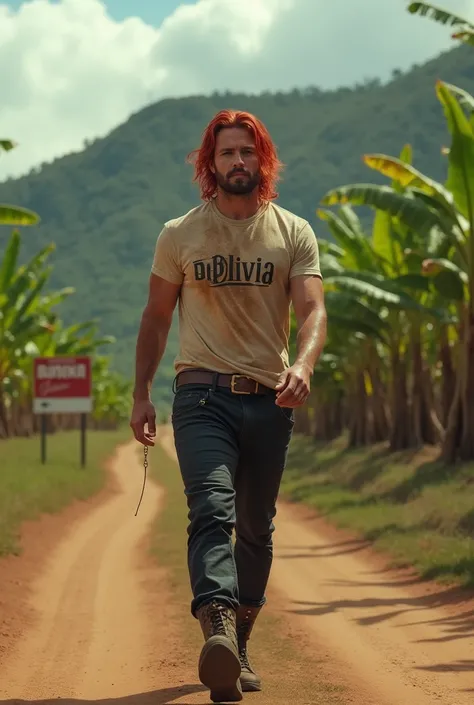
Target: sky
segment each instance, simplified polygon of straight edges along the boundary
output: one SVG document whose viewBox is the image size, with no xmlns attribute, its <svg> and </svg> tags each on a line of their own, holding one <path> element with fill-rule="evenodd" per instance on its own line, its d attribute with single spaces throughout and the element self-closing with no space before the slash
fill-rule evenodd
<svg viewBox="0 0 474 705">
<path fill-rule="evenodd" d="M 154 26 L 159 26 L 165 18 L 172 14 L 180 5 L 187 4 L 195 4 L 198 0 L 187 0 L 187 2 L 180 2 L 180 0 L 110 0 L 102 4 L 106 6 L 109 15 L 116 21 L 122 21 L 128 17 L 133 16 L 138 16 L 145 22 Z M 22 4 L 27 4 L 22 0 L 11 0 L 13 1 L 0 3 L 6 5 L 15 10 L 19 8 Z M 60 4 L 61 0 L 52 0 L 51 4 Z"/>
<path fill-rule="evenodd" d="M 85 140 L 104 135 L 146 105 L 164 98 L 227 91 L 289 90 L 310 85 L 328 89 L 377 77 L 386 82 L 394 69 L 406 70 L 456 46 L 450 38 L 450 29 L 406 13 L 408 0 L 187 0 L 28 0 L 0 0 L 0 138 L 14 139 L 18 148 L 0 156 L 0 180 L 28 172 L 31 168 L 82 148 Z M 474 21 L 474 0 L 439 0 L 435 3 Z"/>
</svg>

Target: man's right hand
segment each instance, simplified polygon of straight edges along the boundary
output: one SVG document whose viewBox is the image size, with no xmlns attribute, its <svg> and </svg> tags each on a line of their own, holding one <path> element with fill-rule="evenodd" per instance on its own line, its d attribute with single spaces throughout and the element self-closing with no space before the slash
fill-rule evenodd
<svg viewBox="0 0 474 705">
<path fill-rule="evenodd" d="M 148 399 L 143 400 L 136 400 L 134 403 L 131 416 L 130 426 L 132 429 L 136 440 L 146 446 L 154 446 L 154 439 L 156 435 L 156 413 L 153 403 Z M 147 425 L 147 433 L 145 430 L 145 425 Z"/>
</svg>

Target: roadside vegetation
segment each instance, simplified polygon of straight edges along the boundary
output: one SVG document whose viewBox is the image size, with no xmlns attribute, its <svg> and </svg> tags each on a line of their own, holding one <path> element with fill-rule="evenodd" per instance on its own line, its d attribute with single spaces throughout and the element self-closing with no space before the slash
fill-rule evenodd
<svg viewBox="0 0 474 705">
<path fill-rule="evenodd" d="M 413 565 L 422 576 L 474 587 L 474 213 L 474 97 L 462 88 L 443 81 L 441 77 L 433 87 L 446 122 L 446 143 L 437 146 L 445 167 L 445 181 L 437 181 L 417 169 L 410 144 L 400 145 L 400 154 L 393 156 L 373 151 L 362 156 L 367 167 L 388 179 L 385 185 L 366 182 L 346 184 L 325 193 L 317 213 L 330 229 L 333 240 L 319 240 L 329 320 L 327 345 L 313 379 L 311 400 L 298 414 L 282 491 L 285 497 L 308 504 L 339 526 L 353 530 L 392 556 L 397 565 Z M 426 3 L 412 2 L 409 11 L 453 27 L 452 37 L 474 47 L 474 24 Z"/>
<path fill-rule="evenodd" d="M 89 431 L 87 435 L 87 462 L 83 469 L 80 464 L 80 439 L 78 431 L 66 431 L 48 436 L 47 453 L 47 463 L 41 464 L 39 438 L 14 438 L 0 444 L 0 556 L 21 553 L 21 527 L 24 522 L 40 519 L 43 514 L 55 514 L 76 501 L 86 501 L 103 489 L 107 481 L 106 462 L 113 453 L 116 446 L 130 439 L 129 428 L 124 426 L 112 431 Z"/>
<path fill-rule="evenodd" d="M 331 441 L 346 432 L 350 449 L 385 441 L 392 452 L 429 446 L 438 449 L 440 458 L 448 464 L 474 459 L 474 96 L 440 79 L 433 88 L 445 118 L 448 144 L 439 144 L 440 159 L 444 159 L 446 179 L 441 183 L 420 172 L 413 162 L 410 144 L 402 145 L 400 154 L 393 156 L 375 152 L 362 155 L 366 165 L 388 179 L 387 184 L 355 183 L 332 189 L 323 198 L 317 215 L 329 226 L 333 239 L 319 239 L 328 313 L 328 342 L 315 374 L 311 400 L 297 416 L 297 431 L 321 441 Z M 410 4 L 410 10 L 456 26 L 455 36 L 472 43 L 474 27 L 458 18 L 419 2 Z M 357 211 L 373 214 L 369 230 Z"/>
<path fill-rule="evenodd" d="M 114 428 L 128 416 L 131 394 L 131 384 L 111 368 L 109 359 L 103 352 L 103 347 L 115 342 L 113 337 L 99 335 L 97 320 L 78 321 L 66 327 L 57 312 L 58 306 L 75 293 L 74 289 L 69 287 L 53 291 L 48 284 L 53 271 L 50 259 L 55 250 L 54 241 L 40 248 L 25 262 L 21 261 L 21 250 L 25 237 L 35 238 L 35 227 L 40 223 L 40 216 L 34 212 L 11 204 L 0 204 L 0 226 L 15 226 L 6 243 L 1 242 L 0 276 L 0 439 L 30 436 L 38 431 L 38 419 L 32 412 L 33 359 L 37 356 L 91 355 L 92 360 L 94 407 L 90 422 L 93 428 Z M 49 418 L 50 431 L 78 427 L 79 417 L 72 415 L 54 415 Z M 7 153 L 16 146 L 11 140 L 3 139 L 0 143 L 0 152 Z"/>
<path fill-rule="evenodd" d="M 282 482 L 282 498 L 302 503 L 316 510 L 318 514 L 339 528 L 347 529 L 368 542 L 388 556 L 394 567 L 413 567 L 421 578 L 474 588 L 474 463 L 459 464 L 454 469 L 438 459 L 433 449 L 407 450 L 390 453 L 385 443 L 349 450 L 346 438 L 342 437 L 330 443 L 315 447 L 312 441 L 301 436 L 295 438 L 290 449 L 287 469 Z"/>
</svg>

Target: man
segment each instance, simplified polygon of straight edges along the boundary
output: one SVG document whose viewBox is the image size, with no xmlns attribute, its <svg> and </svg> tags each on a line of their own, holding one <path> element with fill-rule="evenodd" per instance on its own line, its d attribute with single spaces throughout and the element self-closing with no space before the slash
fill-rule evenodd
<svg viewBox="0 0 474 705">
<path fill-rule="evenodd" d="M 172 413 L 175 443 L 189 509 L 188 562 L 193 598 L 190 611 L 200 621 L 205 641 L 199 660 L 199 678 L 210 690 L 212 702 L 234 702 L 242 700 L 242 691 L 261 690 L 261 681 L 248 661 L 247 642 L 256 618 L 265 601 L 265 592 L 271 568 L 275 507 L 293 428 L 293 409 L 306 403 L 310 389 L 310 379 L 326 338 L 326 316 L 317 242 L 308 222 L 275 204 L 275 184 L 282 166 L 266 127 L 252 114 L 224 110 L 216 115 L 205 130 L 201 147 L 190 155 L 195 158 L 195 178 L 199 183 L 203 203 L 186 214 L 166 223 L 158 238 L 150 278 L 148 302 L 143 313 L 136 349 L 136 376 L 131 424 L 136 439 L 146 445 L 155 445 L 155 412 L 150 397 L 151 383 L 164 351 L 175 305 L 179 302 L 180 347 L 176 362 L 177 377 Z M 288 350 L 289 309 L 292 302 L 298 326 L 296 359 L 290 366 Z"/>
</svg>

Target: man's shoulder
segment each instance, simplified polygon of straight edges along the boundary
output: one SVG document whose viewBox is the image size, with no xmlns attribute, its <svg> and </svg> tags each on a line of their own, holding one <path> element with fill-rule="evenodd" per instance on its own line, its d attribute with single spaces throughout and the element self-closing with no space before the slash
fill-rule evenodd
<svg viewBox="0 0 474 705">
<path fill-rule="evenodd" d="M 208 203 L 203 203 L 191 209 L 182 215 L 169 220 L 164 223 L 165 230 L 177 232 L 185 231 L 190 227 L 195 227 L 196 223 L 200 221 L 204 217 L 208 209 Z"/>
<path fill-rule="evenodd" d="M 270 202 L 270 211 L 283 223 L 287 226 L 289 230 L 298 234 L 310 223 L 306 219 L 274 202 Z"/>
</svg>

